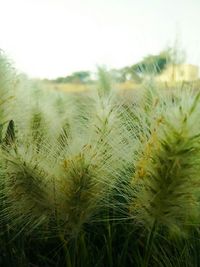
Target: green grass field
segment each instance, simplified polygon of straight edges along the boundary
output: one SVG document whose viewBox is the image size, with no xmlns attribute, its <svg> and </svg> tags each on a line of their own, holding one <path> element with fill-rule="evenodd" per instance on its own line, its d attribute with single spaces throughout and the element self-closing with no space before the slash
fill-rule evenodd
<svg viewBox="0 0 200 267">
<path fill-rule="evenodd" d="M 99 83 L 89 90 L 81 88 L 49 90 L 55 88 L 36 82 L 20 79 L 2 54 L 0 60 L 0 234 L 0 266 L 17 267 L 96 267 L 148 267 L 198 267 L 200 260 L 200 175 L 200 94 L 198 88 L 187 84 L 164 87 L 153 83 L 141 84 L 139 88 L 127 90 L 125 94 L 113 85 L 108 75 L 103 69 L 99 69 Z"/>
</svg>

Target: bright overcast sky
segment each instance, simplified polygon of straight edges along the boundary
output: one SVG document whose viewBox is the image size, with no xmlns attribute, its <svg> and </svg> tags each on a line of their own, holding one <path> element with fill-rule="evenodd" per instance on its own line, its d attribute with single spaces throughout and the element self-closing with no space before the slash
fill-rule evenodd
<svg viewBox="0 0 200 267">
<path fill-rule="evenodd" d="M 182 47 L 186 50 L 187 62 L 200 65 L 200 0 L 81 0 L 0 0 L 0 46 L 14 61 L 17 68 L 21 71 L 25 72 L 32 77 L 44 77 L 53 78 L 59 76 L 65 76 L 73 71 L 84 70 L 94 70 L 96 65 L 104 64 L 108 66 L 117 68 L 133 64 L 142 59 L 145 55 L 158 53 L 168 45 L 172 44 L 178 34 Z"/>
</svg>

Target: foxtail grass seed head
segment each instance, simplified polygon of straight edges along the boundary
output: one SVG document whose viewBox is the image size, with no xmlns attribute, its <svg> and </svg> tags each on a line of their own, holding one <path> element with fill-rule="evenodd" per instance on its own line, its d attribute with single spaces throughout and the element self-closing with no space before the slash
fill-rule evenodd
<svg viewBox="0 0 200 267">
<path fill-rule="evenodd" d="M 160 227 L 164 227 L 170 230 L 174 228 L 184 229 L 186 226 L 191 225 L 199 220 L 199 190 L 200 146 L 198 118 L 199 114 L 199 94 L 189 99 L 190 106 L 186 105 L 184 97 L 178 107 L 176 106 L 165 111 L 164 118 L 155 129 L 152 130 L 149 139 L 144 143 L 143 150 L 136 166 L 136 171 L 132 181 L 133 191 L 133 198 L 130 207 L 130 211 L 137 222 L 143 224 L 148 228 L 156 221 Z"/>
</svg>

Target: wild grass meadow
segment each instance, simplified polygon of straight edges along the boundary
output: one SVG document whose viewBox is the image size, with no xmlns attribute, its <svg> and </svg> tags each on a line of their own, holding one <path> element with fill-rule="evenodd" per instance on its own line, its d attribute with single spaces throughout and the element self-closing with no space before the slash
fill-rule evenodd
<svg viewBox="0 0 200 267">
<path fill-rule="evenodd" d="M 124 97 L 115 87 L 107 72 L 101 67 L 98 71 L 98 82 L 93 89 L 86 92 L 64 92 L 45 89 L 41 91 L 40 84 L 23 78 L 17 74 L 2 52 L 0 58 L 0 266 L 17 267 L 131 267 L 197 267 L 200 263 L 200 112 L 200 91 L 190 85 L 182 87 L 178 85 L 174 88 L 161 88 L 152 81 L 143 85 L 137 90 L 129 91 L 128 97 Z"/>
</svg>

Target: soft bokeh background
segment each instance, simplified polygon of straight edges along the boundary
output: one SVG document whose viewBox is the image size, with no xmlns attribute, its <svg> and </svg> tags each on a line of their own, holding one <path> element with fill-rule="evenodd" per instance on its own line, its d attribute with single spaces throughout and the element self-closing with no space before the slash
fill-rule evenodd
<svg viewBox="0 0 200 267">
<path fill-rule="evenodd" d="M 200 37 L 199 32 L 200 18 L 199 14 L 200 8 L 200 0 L 126 0 L 109 0 L 105 1 L 99 0 L 6 0 L 0 0 L 0 46 L 14 61 L 16 66 L 20 71 L 25 72 L 32 77 L 49 78 L 53 78 L 67 75 L 72 72 L 80 70 L 94 70 L 97 64 L 104 64 L 111 68 L 119 68 L 136 63 L 148 54 L 157 54 L 168 46 L 172 46 L 177 38 L 179 41 L 179 46 L 185 50 L 186 54 L 186 62 L 200 66 Z"/>
</svg>

